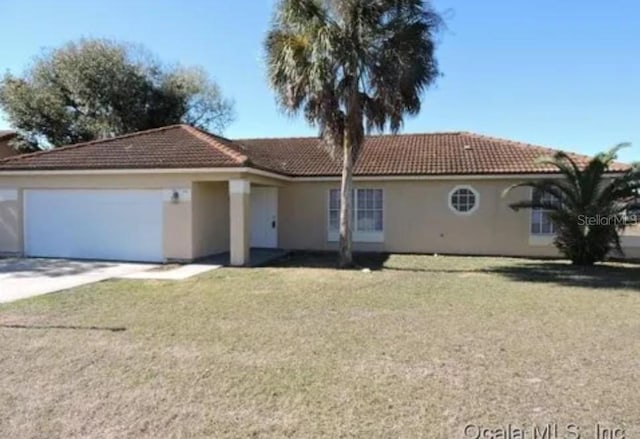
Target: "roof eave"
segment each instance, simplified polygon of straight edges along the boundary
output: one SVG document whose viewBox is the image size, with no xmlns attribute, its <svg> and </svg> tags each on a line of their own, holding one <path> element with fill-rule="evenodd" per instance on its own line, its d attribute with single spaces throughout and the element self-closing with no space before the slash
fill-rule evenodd
<svg viewBox="0 0 640 439">
<path fill-rule="evenodd" d="M 42 176 L 65 175 L 122 175 L 167 174 L 233 174 L 244 173 L 264 176 L 282 180 L 291 180 L 289 176 L 268 170 L 245 166 L 228 166 L 224 167 L 193 167 L 181 168 L 177 167 L 159 168 L 155 167 L 143 168 L 103 168 L 81 169 L 0 169 L 0 177 L 5 176 L 26 176 L 37 175 Z"/>
</svg>

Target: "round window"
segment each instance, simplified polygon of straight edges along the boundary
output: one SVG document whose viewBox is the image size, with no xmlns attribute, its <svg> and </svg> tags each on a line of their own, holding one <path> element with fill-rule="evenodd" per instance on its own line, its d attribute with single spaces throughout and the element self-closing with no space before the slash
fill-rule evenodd
<svg viewBox="0 0 640 439">
<path fill-rule="evenodd" d="M 464 214 L 470 214 L 477 208 L 479 196 L 477 192 L 472 188 L 468 186 L 459 186 L 452 190 L 449 195 L 449 206 L 454 212 Z"/>
</svg>

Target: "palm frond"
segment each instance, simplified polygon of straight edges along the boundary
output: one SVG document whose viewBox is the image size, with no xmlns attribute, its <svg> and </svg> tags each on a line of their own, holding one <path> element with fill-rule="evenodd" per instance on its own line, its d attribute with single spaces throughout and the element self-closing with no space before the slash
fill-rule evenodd
<svg viewBox="0 0 640 439">
<path fill-rule="evenodd" d="M 629 210 L 640 206 L 640 166 L 635 165 L 622 173 L 612 174 L 610 170 L 619 150 L 628 145 L 620 144 L 609 150 L 596 155 L 585 166 L 580 166 L 572 155 L 561 152 L 551 157 L 543 157 L 537 162 L 554 166 L 562 177 L 558 179 L 546 179 L 522 182 L 511 186 L 504 191 L 503 196 L 519 187 L 528 187 L 540 193 L 550 194 L 560 202 L 553 202 L 539 198 L 526 199 L 509 204 L 511 208 L 545 209 L 556 228 L 554 242 L 561 252 L 575 263 L 588 264 L 603 260 L 610 251 L 622 252 L 620 245 L 620 233 L 627 224 L 626 215 Z"/>
<path fill-rule="evenodd" d="M 540 193 L 547 193 L 553 196 L 557 200 L 563 200 L 563 190 L 556 180 L 539 180 L 537 181 L 530 181 L 514 184 L 508 187 L 503 191 L 502 196 L 504 197 L 509 193 L 515 189 L 524 187 L 529 188 Z M 544 208 L 555 209 L 558 203 L 549 203 L 532 199 L 508 204 L 512 209 L 517 210 L 523 208 Z"/>
<path fill-rule="evenodd" d="M 279 0 L 271 27 L 265 42 L 266 59 L 269 81 L 276 93 L 279 105 L 288 114 L 303 113 L 308 122 L 320 128 L 322 137 L 331 142 L 346 138 L 337 131 L 347 129 L 357 151 L 363 137 L 359 132 L 390 129 L 395 132 L 401 128 L 405 115 L 415 115 L 420 109 L 422 92 L 435 81 L 439 74 L 435 53 L 434 37 L 442 26 L 442 20 L 429 3 L 421 0 Z"/>
<path fill-rule="evenodd" d="M 537 159 L 535 163 L 542 165 L 547 165 L 555 167 L 558 171 L 563 176 L 574 185 L 579 186 L 579 180 L 581 177 L 582 172 L 577 164 L 570 155 L 562 151 L 558 151 L 552 156 L 543 156 Z"/>
</svg>

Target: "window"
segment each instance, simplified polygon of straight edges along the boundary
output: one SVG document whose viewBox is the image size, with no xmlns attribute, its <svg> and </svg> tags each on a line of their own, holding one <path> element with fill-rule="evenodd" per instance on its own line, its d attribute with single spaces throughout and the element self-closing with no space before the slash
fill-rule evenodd
<svg viewBox="0 0 640 439">
<path fill-rule="evenodd" d="M 476 190 L 469 186 L 456 186 L 449 194 L 449 206 L 452 211 L 459 214 L 471 214 L 477 209 L 479 202 L 479 195 Z"/>
<path fill-rule="evenodd" d="M 329 203 L 329 231 L 339 231 L 340 200 L 340 191 L 336 189 L 330 190 Z"/>
<path fill-rule="evenodd" d="M 552 210 L 548 209 L 536 208 L 531 210 L 531 234 L 536 235 L 551 235 L 555 233 L 555 228 L 550 216 Z M 535 202 L 545 202 L 556 203 L 557 201 L 553 195 L 534 189 L 532 193 L 532 200 Z"/>
<path fill-rule="evenodd" d="M 354 241 L 373 242 L 381 242 L 383 239 L 383 189 L 366 189 L 354 189 L 352 192 L 352 231 Z M 334 241 L 338 239 L 340 210 L 340 189 L 331 189 L 329 193 L 329 240 Z"/>
</svg>

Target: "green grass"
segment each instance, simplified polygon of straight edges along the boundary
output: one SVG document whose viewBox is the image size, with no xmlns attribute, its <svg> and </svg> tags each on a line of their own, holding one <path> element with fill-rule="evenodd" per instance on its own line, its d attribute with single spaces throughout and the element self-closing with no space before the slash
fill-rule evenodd
<svg viewBox="0 0 640 439">
<path fill-rule="evenodd" d="M 222 269 L 182 282 L 116 280 L 0 306 L 0 437 L 217 437 L 391 437 L 462 438 L 465 425 L 472 423 L 496 428 L 508 424 L 577 423 L 590 436 L 595 422 L 625 428 L 627 438 L 640 437 L 640 267 L 619 264 L 580 270 L 561 263 L 513 259 L 412 256 L 392 256 L 387 259 L 366 259 L 362 263 L 374 267 L 371 272 L 332 270 L 323 258 L 295 258 L 278 267 L 251 269 Z"/>
</svg>

